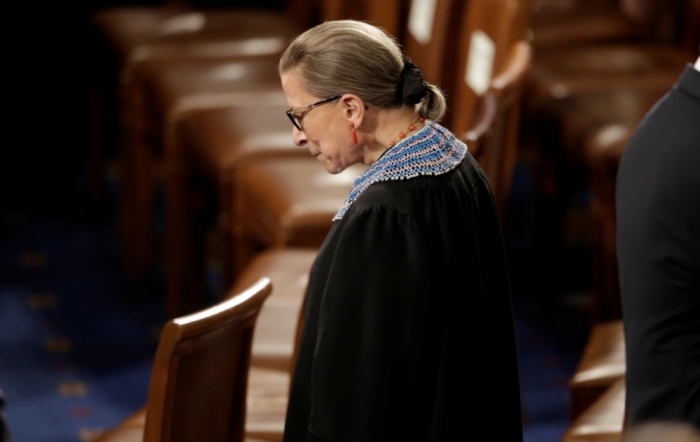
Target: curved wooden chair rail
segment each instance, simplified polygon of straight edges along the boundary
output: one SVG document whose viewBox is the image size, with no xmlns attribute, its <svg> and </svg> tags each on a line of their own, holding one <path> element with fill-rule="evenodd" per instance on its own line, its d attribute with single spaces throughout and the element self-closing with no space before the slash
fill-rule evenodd
<svg viewBox="0 0 700 442">
<path fill-rule="evenodd" d="M 496 117 L 498 105 L 503 105 L 504 97 L 507 104 L 516 97 L 516 88 L 523 85 L 532 60 L 532 48 L 526 41 L 520 41 L 513 45 L 506 67 L 502 72 L 492 79 L 490 89 L 482 98 L 472 127 L 461 137 L 470 146 L 470 153 L 474 156 L 478 155 L 479 149 L 479 141 L 491 128 Z"/>
<path fill-rule="evenodd" d="M 461 138 L 468 144 L 471 155 L 477 160 L 484 171 L 491 186 L 500 214 L 504 213 L 512 179 L 512 175 L 516 157 L 518 141 L 518 128 L 520 117 L 520 101 L 525 81 L 532 59 L 532 47 L 525 41 L 519 41 L 513 44 L 504 67 L 501 72 L 492 79 L 489 90 L 480 98 L 472 127 Z"/>
<path fill-rule="evenodd" d="M 499 94 L 511 93 L 523 85 L 527 74 L 532 63 L 533 53 L 531 45 L 527 42 L 523 40 L 513 44 L 505 67 L 497 76 L 492 79 L 490 90 Z"/>
</svg>

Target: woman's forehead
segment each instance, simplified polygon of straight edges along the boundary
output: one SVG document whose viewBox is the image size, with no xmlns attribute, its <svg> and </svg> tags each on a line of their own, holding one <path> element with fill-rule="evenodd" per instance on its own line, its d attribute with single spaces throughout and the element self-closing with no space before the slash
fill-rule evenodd
<svg viewBox="0 0 700 442">
<path fill-rule="evenodd" d="M 318 98 L 307 92 L 303 84 L 301 76 L 297 70 L 286 72 L 281 74 L 281 80 L 283 89 L 289 102 L 290 106 L 295 107 L 305 105 L 312 101 L 318 100 Z"/>
</svg>

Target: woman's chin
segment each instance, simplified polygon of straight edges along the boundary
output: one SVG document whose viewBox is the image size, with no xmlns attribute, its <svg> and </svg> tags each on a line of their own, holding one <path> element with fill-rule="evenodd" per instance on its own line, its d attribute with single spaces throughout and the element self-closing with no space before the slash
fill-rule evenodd
<svg viewBox="0 0 700 442">
<path fill-rule="evenodd" d="M 345 169 L 344 168 L 334 163 L 327 158 L 322 156 L 323 155 L 320 155 L 316 157 L 323 165 L 326 170 L 329 174 L 337 174 L 343 171 Z"/>
<path fill-rule="evenodd" d="M 326 171 L 330 174 L 337 174 L 341 173 L 344 169 L 338 166 L 331 163 L 324 164 Z"/>
</svg>

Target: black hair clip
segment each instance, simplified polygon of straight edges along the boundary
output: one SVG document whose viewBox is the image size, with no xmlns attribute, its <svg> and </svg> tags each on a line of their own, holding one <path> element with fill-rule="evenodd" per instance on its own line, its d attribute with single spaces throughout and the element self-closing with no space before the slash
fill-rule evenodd
<svg viewBox="0 0 700 442">
<path fill-rule="evenodd" d="M 420 102 L 422 99 L 428 92 L 428 87 L 424 80 L 421 72 L 411 60 L 407 58 L 402 69 L 398 91 L 399 98 L 401 102 L 407 105 L 414 105 Z"/>
</svg>

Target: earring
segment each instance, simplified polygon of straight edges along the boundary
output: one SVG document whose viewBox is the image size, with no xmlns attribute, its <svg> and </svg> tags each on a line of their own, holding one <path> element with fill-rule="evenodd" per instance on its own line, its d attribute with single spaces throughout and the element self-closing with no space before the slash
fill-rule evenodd
<svg viewBox="0 0 700 442">
<path fill-rule="evenodd" d="M 355 130 L 355 126 L 354 122 L 350 122 L 349 124 L 352 132 L 352 140 L 355 145 L 359 144 L 358 143 L 358 140 L 357 135 Z"/>
</svg>

